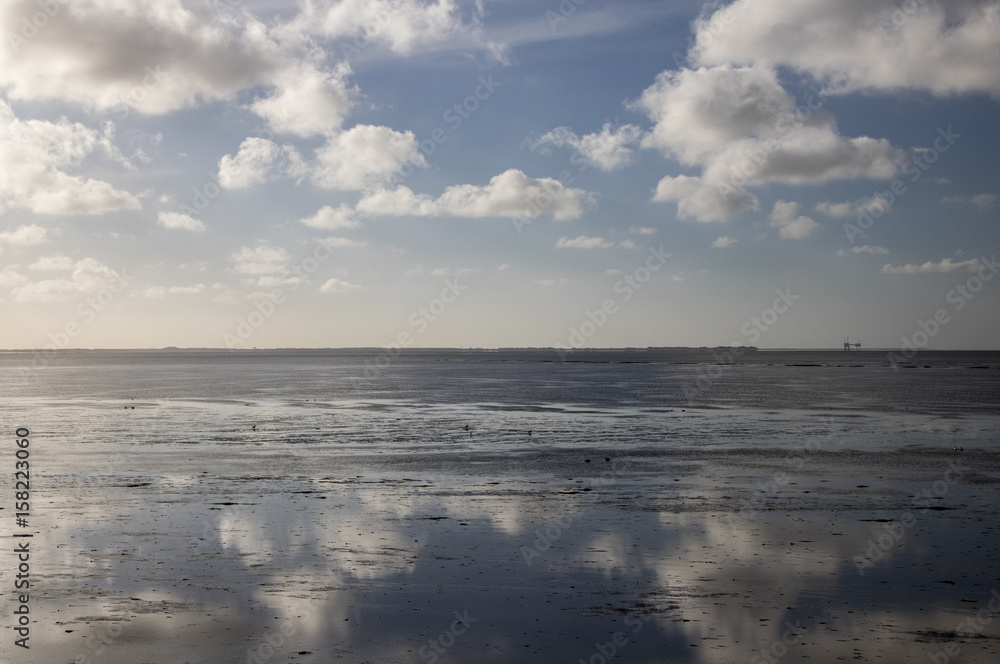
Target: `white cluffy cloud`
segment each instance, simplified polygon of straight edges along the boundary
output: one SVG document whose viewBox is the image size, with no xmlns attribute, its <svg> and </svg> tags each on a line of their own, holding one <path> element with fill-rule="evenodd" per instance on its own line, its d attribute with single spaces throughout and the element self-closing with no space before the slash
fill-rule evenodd
<svg viewBox="0 0 1000 664">
<path fill-rule="evenodd" d="M 331 278 L 322 285 L 319 290 L 324 293 L 349 293 L 361 288 L 361 287 L 343 280 L 335 278 Z"/>
<path fill-rule="evenodd" d="M 358 125 L 332 138 L 316 151 L 317 162 L 312 169 L 312 180 L 319 187 L 335 190 L 359 190 L 386 183 L 408 163 L 417 166 L 426 166 L 426 161 L 418 146 L 415 136 L 411 131 L 399 132 L 384 126 Z"/>
<path fill-rule="evenodd" d="M 475 15 L 467 19 L 462 16 L 458 3 L 453 0 L 434 0 L 428 1 L 404 0 L 326 0 L 319 2 L 315 12 L 317 32 L 327 37 L 340 38 L 362 35 L 366 41 L 357 42 L 363 47 L 372 42 L 384 45 L 397 54 L 404 54 L 445 43 L 457 43 L 470 46 L 481 42 L 480 20 L 484 11 L 478 2 Z M 351 55 L 359 48 L 348 43 L 343 48 L 344 55 Z M 310 16 L 303 16 L 303 21 L 311 21 Z"/>
<path fill-rule="evenodd" d="M 0 215 L 12 208 L 23 208 L 39 214 L 80 215 L 94 215 L 126 209 L 139 209 L 142 205 L 137 197 L 104 181 L 70 174 L 82 161 L 100 149 L 114 157 L 104 134 L 78 123 L 71 123 L 64 119 L 54 122 L 38 120 L 23 121 L 17 118 L 9 104 L 0 98 Z"/>
<path fill-rule="evenodd" d="M 852 246 L 849 250 L 837 250 L 837 257 L 844 257 L 853 254 L 855 255 L 860 254 L 885 255 L 889 253 L 889 251 L 881 246 L 873 245 Z"/>
<path fill-rule="evenodd" d="M 974 272 L 979 269 L 981 265 L 979 259 L 971 259 L 964 261 L 955 261 L 950 258 L 946 258 L 938 262 L 933 262 L 929 261 L 919 265 L 915 264 L 907 264 L 899 266 L 894 266 L 890 264 L 883 265 L 882 272 L 888 274 L 903 274 L 907 275 L 933 273 Z"/>
<path fill-rule="evenodd" d="M 330 71 L 324 71 L 307 62 L 300 62 L 289 66 L 271 96 L 257 100 L 250 105 L 251 110 L 266 120 L 275 132 L 305 137 L 330 134 L 340 130 L 346 117 L 352 109 L 358 93 L 356 88 L 347 82 L 351 72 L 350 67 L 344 62 Z"/>
<path fill-rule="evenodd" d="M 426 166 L 426 161 L 412 132 L 399 132 L 384 126 L 359 125 L 331 136 L 315 152 L 316 160 L 308 164 L 292 145 L 279 146 L 269 139 L 251 137 L 244 140 L 236 156 L 226 155 L 219 160 L 219 183 L 227 189 L 243 189 L 284 178 L 302 178 L 307 172 L 316 186 L 326 189 L 346 191 L 359 191 L 369 187 L 385 184 L 408 164 L 415 166 Z"/>
<path fill-rule="evenodd" d="M 613 247 L 615 243 L 607 241 L 600 237 L 588 236 L 581 235 L 574 238 L 562 237 L 557 241 L 556 248 L 573 248 L 584 249 L 607 248 Z"/>
<path fill-rule="evenodd" d="M 727 248 L 733 246 L 737 243 L 737 239 L 733 238 L 729 236 L 720 236 L 713 241 L 711 245 L 712 248 Z"/>
<path fill-rule="evenodd" d="M 906 89 L 924 90 L 940 95 L 980 92 L 1000 97 L 1000 5 L 994 0 L 915 0 L 901 3 L 897 0 L 737 0 L 726 7 L 709 14 L 695 23 L 696 44 L 689 55 L 696 65 L 745 64 L 783 65 L 823 81 L 830 93 L 844 93 L 862 90 L 888 91 Z M 723 23 L 732 23 L 720 32 L 715 26 Z"/>
<path fill-rule="evenodd" d="M 186 214 L 173 212 L 158 212 L 158 224 L 168 229 L 177 230 L 183 230 L 195 232 L 204 232 L 206 229 L 202 221 Z"/>
<path fill-rule="evenodd" d="M 72 269 L 74 264 L 72 259 L 63 255 L 56 255 L 52 256 L 46 256 L 40 257 L 33 262 L 28 268 L 34 271 L 51 272 L 68 271 Z"/>
<path fill-rule="evenodd" d="M 38 260 L 31 268 L 54 272 L 64 272 L 68 274 L 38 281 L 34 281 L 9 269 L 0 274 L 0 284 L 13 287 L 11 293 L 17 302 L 41 302 L 65 300 L 111 288 L 116 290 L 121 288 L 124 281 L 121 275 L 96 259 L 86 258 L 74 262 L 65 260 L 65 257 L 54 257 L 48 261 Z"/>
<path fill-rule="evenodd" d="M 891 210 L 893 206 L 885 199 L 877 196 L 873 196 L 850 202 L 833 203 L 827 202 L 817 203 L 814 209 L 817 213 L 834 218 L 845 218 L 854 216 L 865 212 L 879 216 Z"/>
<path fill-rule="evenodd" d="M 778 228 L 780 237 L 784 239 L 806 239 L 821 226 L 808 216 L 799 215 L 800 205 L 795 202 L 788 202 L 779 200 L 775 204 L 770 216 L 770 225 Z"/>
<path fill-rule="evenodd" d="M 220 184 L 225 188 L 234 190 L 251 188 L 282 177 L 294 177 L 302 174 L 305 168 L 302 158 L 292 145 L 279 146 L 271 140 L 255 137 L 249 137 L 242 142 L 236 156 L 226 155 L 221 158 L 218 165 L 218 175 Z"/>
<path fill-rule="evenodd" d="M 990 193 L 983 193 L 978 195 L 968 196 L 952 195 L 944 197 L 941 202 L 948 204 L 971 204 L 980 210 L 986 210 L 992 207 L 997 203 L 998 199 L 997 195 Z"/>
<path fill-rule="evenodd" d="M 587 163 L 606 171 L 614 170 L 631 164 L 634 158 L 634 153 L 630 146 L 638 145 L 642 135 L 642 129 L 633 125 L 625 125 L 613 129 L 611 123 L 606 123 L 599 133 L 578 136 L 566 127 L 560 127 L 545 134 L 530 144 L 532 150 L 545 151 L 551 147 L 570 147 Z"/>
<path fill-rule="evenodd" d="M 45 242 L 47 238 L 47 230 L 40 226 L 33 224 L 28 225 L 22 225 L 12 231 L 4 231 L 0 232 L 0 250 L 4 245 L 11 246 L 29 246 L 39 244 Z"/>
<path fill-rule="evenodd" d="M 431 216 L 481 218 L 515 216 L 534 216 L 538 214 L 551 214 L 555 220 L 577 219 L 593 202 L 592 195 L 582 190 L 567 187 L 557 180 L 550 178 L 532 179 L 516 168 L 493 177 L 485 187 L 467 184 L 450 186 L 437 199 L 413 191 L 402 185 L 393 190 L 382 189 L 370 192 L 356 205 L 358 211 L 373 215 L 400 216 Z"/>
<path fill-rule="evenodd" d="M 327 205 L 322 207 L 313 215 L 300 220 L 301 223 L 311 228 L 328 230 L 356 228 L 361 224 L 354 218 L 354 210 L 346 205 L 342 205 L 337 208 Z"/>
<path fill-rule="evenodd" d="M 12 100 L 62 100 L 103 111 L 126 105 L 148 114 L 161 114 L 195 105 L 198 101 L 229 98 L 239 90 L 275 81 L 286 57 L 261 24 L 247 17 L 241 22 L 211 21 L 211 15 L 197 13 L 180 0 L 89 0 L 69 2 L 59 1 L 53 16 L 29 39 L 14 42 L 0 51 L 0 87 L 6 88 Z M 0 10 L 0 34 L 22 35 L 22 19 L 35 15 L 42 8 L 33 0 L 7 0 Z"/>
<path fill-rule="evenodd" d="M 796 100 L 780 86 L 775 71 L 767 66 L 735 67 L 726 64 L 694 70 L 664 71 L 633 105 L 646 112 L 655 125 L 642 139 L 641 147 L 660 150 L 665 156 L 702 169 L 700 176 L 667 176 L 659 182 L 653 200 L 678 202 L 678 216 L 705 222 L 725 220 L 742 211 L 759 209 L 759 202 L 746 188 L 774 182 L 794 185 L 823 183 L 831 180 L 859 178 L 892 178 L 896 173 L 905 154 L 885 140 L 866 137 L 851 138 L 840 135 L 832 116 L 818 109 L 796 114 Z"/>
<path fill-rule="evenodd" d="M 151 286 L 146 288 L 141 291 L 140 295 L 150 299 L 161 299 L 168 295 L 187 294 L 197 294 L 202 293 L 205 289 L 204 284 L 197 284 L 193 286 L 173 286 L 169 287 L 163 286 Z"/>
<path fill-rule="evenodd" d="M 282 248 L 265 245 L 254 247 L 243 247 L 230 256 L 234 271 L 240 274 L 257 276 L 264 275 L 286 274 L 288 270 L 285 264 L 289 259 L 289 253 Z"/>
</svg>

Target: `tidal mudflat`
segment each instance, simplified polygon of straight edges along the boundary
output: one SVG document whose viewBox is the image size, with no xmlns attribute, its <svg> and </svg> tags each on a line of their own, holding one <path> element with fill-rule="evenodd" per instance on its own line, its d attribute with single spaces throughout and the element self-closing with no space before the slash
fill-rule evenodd
<svg viewBox="0 0 1000 664">
<path fill-rule="evenodd" d="M 600 399 L 507 400 L 422 398 L 382 389 L 379 396 L 280 394 L 256 386 L 246 398 L 163 395 L 156 370 L 114 392 L 87 396 L 70 387 L 4 399 L 5 426 L 31 428 L 31 649 L 14 647 L 12 553 L 4 562 L 2 659 L 14 662 L 563 662 L 929 661 L 996 662 L 1000 648 L 1000 568 L 996 563 L 1000 490 L 1000 420 L 982 409 L 945 413 L 863 409 L 723 407 L 706 403 L 600 403 Z M 6 535 L 12 533 L 13 504 L 0 511 Z"/>
</svg>

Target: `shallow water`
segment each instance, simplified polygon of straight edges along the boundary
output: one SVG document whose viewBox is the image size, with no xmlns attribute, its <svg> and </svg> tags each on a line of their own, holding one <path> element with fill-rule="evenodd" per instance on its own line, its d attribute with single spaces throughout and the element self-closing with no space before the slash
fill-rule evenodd
<svg viewBox="0 0 1000 664">
<path fill-rule="evenodd" d="M 709 367 L 693 352 L 638 353 L 585 352 L 564 365 L 549 351 L 497 353 L 429 352 L 400 357 L 366 378 L 365 366 L 379 351 L 228 353 L 136 352 L 62 353 L 42 369 L 20 373 L 25 354 L 1 355 L 8 376 L 0 406 L 13 469 L 13 429 L 32 429 L 32 649 L 16 649 L 9 619 L 0 633 L 0 654 L 9 661 L 174 662 L 520 662 L 599 662 L 612 653 L 623 662 L 726 662 L 777 659 L 915 661 L 955 647 L 953 661 L 996 662 L 1000 630 L 989 603 L 1000 586 L 996 557 L 1000 471 L 996 354 L 927 357 L 928 367 L 893 370 L 872 354 L 858 367 L 836 365 L 841 353 L 769 355 L 759 363 L 745 356 L 691 400 L 681 388 Z M 5 535 L 14 532 L 12 503 L 0 511 Z M 961 622 L 979 611 L 991 618 L 973 631 Z M 8 617 L 15 604 L 7 582 L 0 599 Z M 15 566 L 10 555 L 0 565 L 6 580 Z"/>
</svg>

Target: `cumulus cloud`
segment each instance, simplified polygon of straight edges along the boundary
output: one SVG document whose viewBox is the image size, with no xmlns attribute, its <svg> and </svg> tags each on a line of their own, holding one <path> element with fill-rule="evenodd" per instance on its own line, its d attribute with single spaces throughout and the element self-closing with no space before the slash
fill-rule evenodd
<svg viewBox="0 0 1000 664">
<path fill-rule="evenodd" d="M 814 207 L 815 212 L 834 218 L 845 218 L 854 216 L 864 212 L 875 213 L 878 217 L 892 209 L 889 202 L 883 198 L 875 196 L 865 198 L 855 201 L 837 203 L 821 202 Z"/>
<path fill-rule="evenodd" d="M 301 175 L 305 170 L 305 164 L 296 149 L 290 145 L 280 146 L 267 139 L 256 137 L 248 137 L 242 143 L 235 157 L 228 154 L 221 158 L 218 165 L 218 175 L 220 184 L 225 188 L 234 190 L 250 188 L 281 177 Z"/>
<path fill-rule="evenodd" d="M 0 232 L 0 249 L 4 246 L 29 246 L 39 244 L 45 242 L 47 238 L 47 230 L 40 226 L 33 224 L 28 225 L 22 225 L 12 231 L 4 231 Z"/>
<path fill-rule="evenodd" d="M 322 285 L 319 290 L 324 293 L 348 293 L 360 289 L 361 287 L 355 284 L 336 278 L 331 278 Z"/>
<path fill-rule="evenodd" d="M 778 228 L 780 237 L 784 239 L 806 239 L 821 226 L 808 216 L 799 215 L 800 205 L 795 202 L 789 202 L 778 200 L 775 205 L 770 215 L 770 225 Z"/>
<path fill-rule="evenodd" d="M 614 170 L 631 164 L 634 158 L 634 153 L 630 146 L 637 145 L 643 133 L 639 127 L 629 124 L 615 128 L 609 123 L 605 123 L 601 132 L 579 136 L 566 127 L 560 127 L 531 142 L 529 146 L 532 150 L 546 151 L 551 147 L 569 147 L 587 163 L 606 171 Z"/>
<path fill-rule="evenodd" d="M 979 195 L 970 196 L 950 195 L 943 198 L 941 202 L 947 204 L 971 204 L 981 210 L 985 210 L 994 206 L 997 202 L 998 198 L 995 194 L 989 193 L 977 194 Z"/>
<path fill-rule="evenodd" d="M 330 248 L 340 248 L 363 247 L 368 245 L 368 241 L 360 241 L 342 237 L 331 236 L 324 239 L 323 241 L 323 245 Z"/>
<path fill-rule="evenodd" d="M 867 178 L 887 179 L 896 175 L 905 154 L 885 140 L 866 137 L 851 138 L 840 135 L 832 116 L 819 110 L 796 114 L 795 99 L 782 88 L 773 69 L 765 66 L 736 67 L 725 65 L 663 72 L 632 106 L 646 112 L 655 125 L 642 139 L 641 147 L 658 150 L 684 164 L 703 168 L 700 176 L 667 176 L 659 183 L 653 201 L 677 201 L 679 216 L 707 222 L 720 221 L 747 210 L 758 209 L 757 199 L 745 188 L 774 182 L 789 184 L 816 184 L 838 179 Z"/>
<path fill-rule="evenodd" d="M 934 273 L 973 272 L 977 271 L 981 265 L 979 259 L 972 259 L 964 261 L 955 261 L 950 258 L 946 258 L 938 262 L 933 262 L 929 261 L 919 265 L 915 264 L 907 264 L 899 266 L 894 266 L 890 264 L 884 265 L 881 271 L 887 274 L 901 274 L 908 275 Z"/>
<path fill-rule="evenodd" d="M 689 56 L 696 65 L 743 64 L 783 65 L 822 80 L 830 93 L 845 93 L 860 90 L 919 89 L 942 95 L 977 92 L 1000 96 L 1000 9 L 996 0 L 922 0 L 905 4 L 894 0 L 845 0 L 833 3 L 826 0 L 738 0 L 695 22 L 696 43 Z M 723 30 L 713 29 L 729 15 L 731 25 Z"/>
<path fill-rule="evenodd" d="M 35 271 L 50 272 L 67 271 L 72 270 L 74 263 L 72 259 L 63 255 L 41 256 L 33 262 L 28 268 Z"/>
<path fill-rule="evenodd" d="M 632 234 L 645 235 L 652 235 L 657 233 L 658 229 L 651 227 L 641 227 L 631 226 L 628 232 Z"/>
<path fill-rule="evenodd" d="M 230 256 L 234 271 L 241 274 L 257 276 L 261 275 L 284 274 L 288 271 L 284 264 L 289 260 L 288 252 L 282 248 L 265 245 L 254 247 L 243 247 Z"/>
<path fill-rule="evenodd" d="M 158 212 L 158 224 L 168 229 L 177 230 L 184 230 L 194 232 L 204 232 L 206 229 L 202 221 L 186 214 L 173 212 Z"/>
<path fill-rule="evenodd" d="M 103 111 L 126 106 L 148 114 L 161 114 L 195 105 L 198 101 L 231 98 L 237 91 L 275 81 L 289 59 L 260 23 L 244 15 L 241 21 L 217 21 L 206 11 L 199 14 L 179 0 L 92 0 L 59 3 L 59 10 L 33 38 L 0 50 L 0 84 L 12 100 L 65 100 Z M 22 34 L 22 19 L 40 11 L 34 0 L 11 0 L 0 5 L 0 34 Z"/>
<path fill-rule="evenodd" d="M 40 214 L 95 215 L 125 209 L 139 209 L 142 205 L 136 196 L 117 189 L 107 182 L 69 174 L 86 158 L 107 146 L 106 137 L 100 132 L 63 119 L 56 122 L 38 120 L 20 121 L 6 101 L 0 99 L 0 215 L 11 208 L 24 208 Z"/>
<path fill-rule="evenodd" d="M 18 272 L 13 267 L 7 267 L 0 270 L 0 288 L 12 290 L 30 281 L 28 277 Z"/>
<path fill-rule="evenodd" d="M 328 205 L 322 207 L 313 215 L 300 220 L 301 223 L 311 228 L 327 230 L 357 228 L 360 224 L 354 217 L 354 211 L 350 206 L 342 205 L 337 208 Z"/>
<path fill-rule="evenodd" d="M 281 79 L 280 83 L 271 96 L 253 102 L 250 107 L 256 114 L 266 119 L 274 132 L 291 134 L 302 137 L 334 133 L 341 128 L 345 118 L 352 109 L 358 93 L 356 88 L 347 82 L 352 71 L 346 63 L 341 63 L 332 71 L 323 71 L 308 63 L 297 63 Z"/>
<path fill-rule="evenodd" d="M 168 295 L 185 294 L 199 294 L 205 290 L 204 284 L 197 284 L 193 286 L 174 286 L 170 287 L 160 286 L 151 286 L 141 290 L 140 296 L 151 299 L 161 299 Z"/>
<path fill-rule="evenodd" d="M 420 2 L 416 0 L 335 0 L 321 3 L 317 12 L 319 20 L 319 32 L 327 37 L 340 38 L 363 35 L 367 43 L 372 42 L 383 44 L 395 53 L 408 54 L 419 48 L 447 42 L 478 43 L 481 37 L 479 19 L 483 10 L 479 4 L 477 14 L 467 19 L 463 17 L 455 0 L 433 0 L 429 2 Z M 351 47 L 349 43 L 344 48 L 344 55 L 352 55 Z"/>
<path fill-rule="evenodd" d="M 887 255 L 889 251 L 881 246 L 873 245 L 862 245 L 860 246 L 854 246 L 847 250 L 838 250 L 837 256 L 844 257 L 853 254 L 855 255 L 860 254 Z"/>
<path fill-rule="evenodd" d="M 124 281 L 118 273 L 96 259 L 85 258 L 73 263 L 70 274 L 66 277 L 49 279 L 33 282 L 25 278 L 16 280 L 12 292 L 15 302 L 39 302 L 64 300 L 101 291 L 108 288 L 119 288 Z"/>
<path fill-rule="evenodd" d="M 362 190 L 368 187 L 386 183 L 406 165 L 425 166 L 426 162 L 411 131 L 399 132 L 384 126 L 359 125 L 332 137 L 316 151 L 317 162 L 312 169 L 312 181 L 319 187 L 335 190 Z"/>
<path fill-rule="evenodd" d="M 59 10 L 29 39 L 13 41 L 10 48 L 0 49 L 0 85 L 13 100 L 62 100 L 123 117 L 132 110 L 149 115 L 160 115 L 214 101 L 236 99 L 239 92 L 261 91 L 248 108 L 266 120 L 274 131 L 305 137 L 338 131 L 357 98 L 357 89 L 348 82 L 352 71 L 345 61 L 326 68 L 324 52 L 309 41 L 308 22 L 301 19 L 267 26 L 247 12 L 233 11 L 224 17 L 213 4 L 180 0 L 82 0 L 58 3 Z M 35 0 L 11 0 L 0 5 L 0 34 L 21 35 L 23 19 L 40 11 Z"/>
<path fill-rule="evenodd" d="M 733 238 L 729 236 L 720 236 L 713 241 L 711 245 L 712 248 L 727 248 L 732 246 L 737 243 L 737 239 Z"/>
<path fill-rule="evenodd" d="M 759 203 L 755 196 L 742 189 L 733 189 L 710 182 L 700 177 L 680 175 L 675 177 L 666 176 L 659 182 L 653 197 L 655 202 L 678 202 L 678 217 L 684 219 L 695 219 L 701 222 L 714 222 L 725 221 L 743 211 L 759 209 Z"/>
<path fill-rule="evenodd" d="M 563 248 L 592 249 L 599 248 L 608 248 L 614 246 L 614 242 L 609 242 L 600 237 L 580 235 L 574 238 L 562 237 L 557 241 L 556 248 Z"/>
<path fill-rule="evenodd" d="M 220 184 L 227 189 L 244 189 L 283 178 L 302 178 L 308 173 L 316 186 L 331 190 L 354 191 L 385 184 L 407 167 L 427 166 L 412 132 L 399 132 L 384 126 L 358 125 L 348 130 L 332 134 L 315 152 L 315 160 L 308 164 L 292 145 L 279 146 L 271 140 L 258 137 L 250 137 L 244 140 L 235 156 L 227 154 L 220 159 L 218 173 Z"/>
<path fill-rule="evenodd" d="M 557 180 L 550 178 L 532 179 L 516 168 L 493 177 L 486 186 L 465 184 L 448 187 L 437 199 L 417 193 L 402 185 L 393 190 L 383 189 L 370 192 L 357 204 L 357 210 L 371 215 L 402 216 L 433 216 L 479 218 L 515 216 L 533 217 L 538 214 L 551 214 L 555 220 L 577 219 L 593 201 L 592 195 L 582 190 L 567 187 Z"/>
</svg>

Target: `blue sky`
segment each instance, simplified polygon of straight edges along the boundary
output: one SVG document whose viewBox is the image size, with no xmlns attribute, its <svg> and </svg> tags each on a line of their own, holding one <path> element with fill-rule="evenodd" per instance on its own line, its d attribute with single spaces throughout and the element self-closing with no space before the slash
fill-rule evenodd
<svg viewBox="0 0 1000 664">
<path fill-rule="evenodd" d="M 729 3 L 352 0 L 301 2 L 217 0 L 15 0 L 0 13 L 0 292 L 6 317 L 0 347 L 329 347 L 352 346 L 684 346 L 754 344 L 763 347 L 838 347 L 847 335 L 869 347 L 998 348 L 1000 285 L 992 261 L 997 245 L 1000 66 L 1000 4 L 992 2 L 760 0 Z"/>
</svg>

